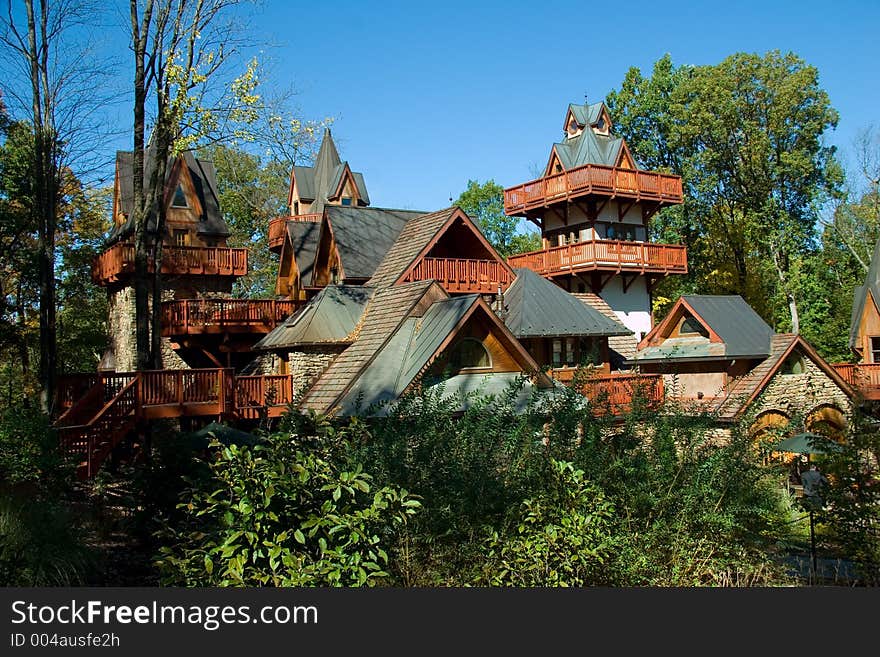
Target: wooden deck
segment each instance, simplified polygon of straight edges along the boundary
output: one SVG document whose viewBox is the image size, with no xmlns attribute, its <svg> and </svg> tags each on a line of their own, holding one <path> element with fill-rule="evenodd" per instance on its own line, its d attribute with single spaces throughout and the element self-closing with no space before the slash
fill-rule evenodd
<svg viewBox="0 0 880 657">
<path fill-rule="evenodd" d="M 257 419 L 263 417 L 280 417 L 293 399 L 292 376 L 286 375 L 235 376 L 233 369 L 193 369 L 91 374 L 66 377 L 60 381 L 58 396 L 61 414 L 55 424 L 63 454 L 79 460 L 78 474 L 84 478 L 93 476 L 115 446 L 121 442 L 139 422 L 163 418 L 196 417 L 215 417 L 219 419 Z"/>
<path fill-rule="evenodd" d="M 268 240 L 270 251 L 280 252 L 284 241 L 288 222 L 321 222 L 323 215 L 320 213 L 311 213 L 305 214 L 272 218 L 269 223 Z"/>
<path fill-rule="evenodd" d="M 637 374 L 615 373 L 608 375 L 593 376 L 585 382 L 582 392 L 591 402 L 593 414 L 597 416 L 605 415 L 609 412 L 614 415 L 619 415 L 629 411 L 632 407 L 634 399 L 638 397 L 642 398 L 649 408 L 658 408 L 663 402 L 665 393 L 662 375 L 658 374 Z"/>
<path fill-rule="evenodd" d="M 850 385 L 859 392 L 864 399 L 872 401 L 880 400 L 880 363 L 865 363 L 853 364 L 846 363 L 842 364 L 833 364 L 834 368 L 841 377 Z"/>
<path fill-rule="evenodd" d="M 499 287 L 504 291 L 513 282 L 509 272 L 500 262 L 494 260 L 451 258 L 431 258 L 425 257 L 406 275 L 404 282 L 435 279 L 448 293 L 496 293 Z"/>
<path fill-rule="evenodd" d="M 687 274 L 687 251 L 686 246 L 609 240 L 596 240 L 565 245 L 508 257 L 507 262 L 512 268 L 524 267 L 544 276 L 551 277 L 578 272 L 595 271 L 670 274 Z"/>
<path fill-rule="evenodd" d="M 272 330 L 304 304 L 300 301 L 283 300 L 212 299 L 171 300 L 162 304 L 162 335 L 167 337 L 188 335 L 237 333 L 242 334 L 265 334 Z"/>
<path fill-rule="evenodd" d="M 213 247 L 189 247 L 163 246 L 161 270 L 163 274 L 172 275 L 242 276 L 247 275 L 247 249 L 241 248 Z M 105 285 L 116 282 L 134 274 L 135 264 L 135 246 L 130 243 L 119 243 L 114 245 L 95 259 L 92 269 L 92 278 L 97 285 Z M 155 270 L 155 264 L 149 261 L 148 268 L 151 273 Z"/>
<path fill-rule="evenodd" d="M 587 164 L 570 170 L 538 179 L 504 190 L 504 212 L 510 216 L 523 215 L 530 210 L 545 207 L 557 202 L 593 195 L 624 198 L 639 201 L 652 201 L 664 205 L 679 204 L 683 202 L 682 182 L 679 176 L 591 164 Z"/>
</svg>

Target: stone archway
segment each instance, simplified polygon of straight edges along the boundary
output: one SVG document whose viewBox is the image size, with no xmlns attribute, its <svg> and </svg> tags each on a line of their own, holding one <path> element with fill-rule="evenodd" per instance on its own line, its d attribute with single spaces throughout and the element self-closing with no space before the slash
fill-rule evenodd
<svg viewBox="0 0 880 657">
<path fill-rule="evenodd" d="M 847 423 L 846 417 L 843 411 L 833 404 L 822 404 L 813 409 L 806 417 L 804 424 L 807 431 L 819 434 L 838 441 L 842 440 L 845 434 Z"/>
<path fill-rule="evenodd" d="M 785 412 L 775 409 L 762 411 L 755 419 L 749 429 L 749 436 L 756 451 L 766 460 L 771 453 L 769 447 L 783 439 L 789 431 L 791 417 Z"/>
</svg>

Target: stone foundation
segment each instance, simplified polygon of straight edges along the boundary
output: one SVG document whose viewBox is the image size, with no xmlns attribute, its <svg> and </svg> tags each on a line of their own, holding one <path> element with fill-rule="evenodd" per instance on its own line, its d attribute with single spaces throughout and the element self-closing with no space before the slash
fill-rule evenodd
<svg viewBox="0 0 880 657">
<path fill-rule="evenodd" d="M 760 413 L 770 410 L 776 410 L 786 414 L 791 418 L 804 418 L 819 407 L 829 405 L 836 407 L 848 418 L 852 415 L 852 403 L 846 393 L 822 370 L 810 358 L 804 357 L 805 369 L 804 374 L 776 374 L 753 405 L 749 415 L 756 418 Z"/>
<path fill-rule="evenodd" d="M 317 347 L 304 350 L 290 352 L 288 356 L 294 396 L 298 399 L 304 391 L 308 389 L 343 349 L 336 347 Z"/>
</svg>

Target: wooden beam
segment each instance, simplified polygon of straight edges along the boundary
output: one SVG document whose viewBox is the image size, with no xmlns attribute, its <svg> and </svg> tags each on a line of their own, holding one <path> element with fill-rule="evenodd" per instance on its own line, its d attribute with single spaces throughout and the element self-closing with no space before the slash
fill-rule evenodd
<svg viewBox="0 0 880 657">
<path fill-rule="evenodd" d="M 623 287 L 623 292 L 626 293 L 631 285 L 636 279 L 640 274 L 629 274 L 625 273 L 622 275 Z"/>
<path fill-rule="evenodd" d="M 632 208 L 635 203 L 634 200 L 627 203 L 621 202 L 623 201 L 618 201 L 618 221 L 622 222 L 627 212 Z"/>
</svg>

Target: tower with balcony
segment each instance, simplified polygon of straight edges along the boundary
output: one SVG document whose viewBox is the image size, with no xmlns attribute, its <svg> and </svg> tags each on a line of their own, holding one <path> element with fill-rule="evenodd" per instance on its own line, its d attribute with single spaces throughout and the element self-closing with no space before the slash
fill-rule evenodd
<svg viewBox="0 0 880 657">
<path fill-rule="evenodd" d="M 651 296 L 657 281 L 670 274 L 687 274 L 687 259 L 685 246 L 652 243 L 648 241 L 648 223 L 660 209 L 683 202 L 681 177 L 639 169 L 625 141 L 615 136 L 608 109 L 601 103 L 569 106 L 564 117 L 562 142 L 554 143 L 542 177 L 504 190 L 504 203 L 506 215 L 524 217 L 541 229 L 542 250 L 509 257 L 511 267 L 526 267 L 552 280 L 566 290 L 575 293 L 591 292 L 599 296 L 611 307 L 622 323 L 640 338 L 652 329 Z"/>
<path fill-rule="evenodd" d="M 226 246 L 230 231 L 221 214 L 214 165 L 186 151 L 172 159 L 168 165 L 163 197 L 165 205 L 166 226 L 162 235 L 158 235 L 156 216 L 148 217 L 147 227 L 151 240 L 162 240 L 161 271 L 163 275 L 163 314 L 171 317 L 175 305 L 186 300 L 200 302 L 203 315 L 207 306 L 230 297 L 234 280 L 247 273 L 247 250 Z M 108 289 L 110 346 L 104 356 L 100 367 L 105 370 L 128 371 L 135 369 L 136 353 L 134 284 L 135 230 L 133 213 L 132 153 L 117 152 L 113 202 L 113 224 L 105 249 L 93 263 L 92 280 Z M 220 366 L 217 357 L 202 346 L 186 343 L 187 335 L 180 335 L 163 322 L 163 367 L 175 369 L 190 367 Z M 145 179 L 148 180 L 154 166 L 149 150 L 145 158 Z M 148 262 L 150 274 L 154 271 L 155 261 Z"/>
</svg>

